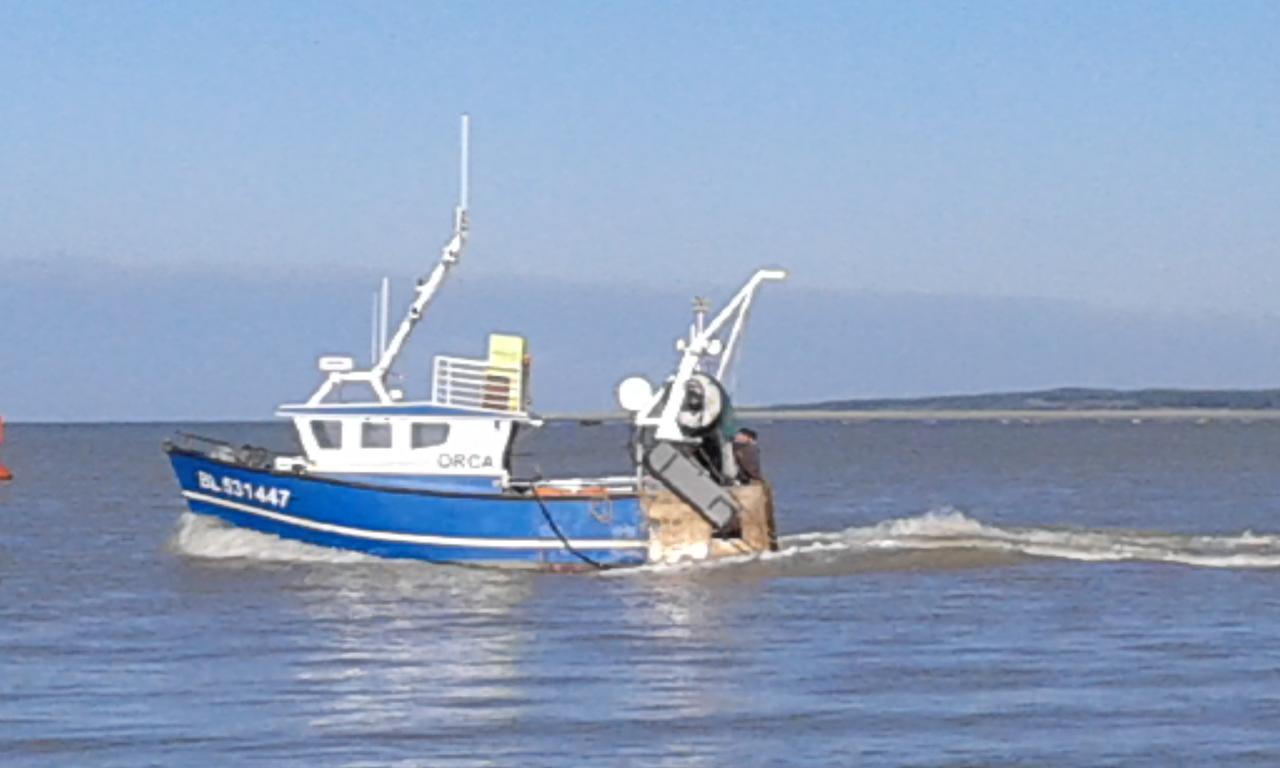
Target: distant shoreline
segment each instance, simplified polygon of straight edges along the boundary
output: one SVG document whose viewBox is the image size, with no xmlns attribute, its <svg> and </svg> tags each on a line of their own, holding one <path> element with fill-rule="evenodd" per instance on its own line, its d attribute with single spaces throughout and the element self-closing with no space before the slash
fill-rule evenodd
<svg viewBox="0 0 1280 768">
<path fill-rule="evenodd" d="M 1022 409 L 963 410 L 959 409 L 919 410 L 914 409 L 878 410 L 802 410 L 740 409 L 737 414 L 740 419 L 748 421 L 829 421 L 857 422 L 900 421 L 926 422 L 945 421 L 1057 422 L 1080 421 L 1160 421 L 1164 422 L 1177 421 L 1207 422 L 1218 421 L 1280 421 L 1280 409 L 1150 408 L 1146 409 L 1040 410 Z"/>
<path fill-rule="evenodd" d="M 740 408 L 735 412 L 738 420 L 750 422 L 775 421 L 850 422 L 990 422 L 1146 422 L 1280 421 L 1280 409 L 1177 408 L 1105 409 L 934 409 L 901 409 L 853 410 Z M 541 414 L 542 418 L 550 422 L 619 423 L 631 420 L 628 414 L 616 412 L 579 414 L 567 413 Z"/>
</svg>

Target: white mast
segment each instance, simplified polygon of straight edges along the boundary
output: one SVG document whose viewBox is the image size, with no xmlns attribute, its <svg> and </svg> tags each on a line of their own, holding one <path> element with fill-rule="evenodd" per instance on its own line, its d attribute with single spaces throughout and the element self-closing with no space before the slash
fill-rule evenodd
<svg viewBox="0 0 1280 768">
<path fill-rule="evenodd" d="M 690 328 L 689 341 L 691 343 L 700 335 L 705 331 L 706 316 L 710 309 L 710 303 L 705 297 L 695 296 L 693 300 L 693 307 L 694 321 Z M 697 365 L 698 370 L 702 369 L 701 360 Z"/>
<path fill-rule="evenodd" d="M 377 362 L 380 352 L 379 335 L 380 300 L 379 293 L 375 290 L 372 295 L 371 310 L 370 341 L 370 349 L 369 364 L 371 368 Z"/>
<path fill-rule="evenodd" d="M 381 305 L 381 309 L 379 319 L 379 354 L 386 349 L 389 318 L 390 287 L 388 278 L 384 276 L 381 282 L 381 293 L 380 297 Z"/>
<path fill-rule="evenodd" d="M 464 213 L 469 207 L 469 115 L 464 113 L 461 117 L 460 185 L 459 210 Z"/>
</svg>

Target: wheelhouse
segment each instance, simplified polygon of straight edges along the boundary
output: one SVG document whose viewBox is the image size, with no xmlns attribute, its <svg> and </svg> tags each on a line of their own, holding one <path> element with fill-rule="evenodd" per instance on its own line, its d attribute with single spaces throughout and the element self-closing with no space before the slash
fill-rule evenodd
<svg viewBox="0 0 1280 768">
<path fill-rule="evenodd" d="M 291 419 L 304 456 L 280 459 L 281 468 L 319 473 L 434 476 L 490 479 L 501 485 L 509 479 L 509 455 L 518 424 L 535 422 L 527 413 L 529 362 L 524 338 L 493 333 L 489 339 L 489 356 L 483 360 L 441 356 L 435 357 L 431 401 L 401 402 L 394 390 L 372 402 L 331 402 L 352 379 L 341 359 L 325 358 L 321 364 L 330 366 L 329 379 L 306 404 L 280 406 L 277 414 Z"/>
</svg>

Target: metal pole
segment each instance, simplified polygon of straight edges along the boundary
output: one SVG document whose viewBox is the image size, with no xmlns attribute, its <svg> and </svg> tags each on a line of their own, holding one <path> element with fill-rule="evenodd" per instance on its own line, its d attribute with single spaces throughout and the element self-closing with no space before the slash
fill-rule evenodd
<svg viewBox="0 0 1280 768">
<path fill-rule="evenodd" d="M 379 348 L 380 352 L 385 351 L 387 344 L 387 337 L 389 317 L 389 278 L 383 276 L 381 286 L 381 310 L 379 338 Z"/>
<path fill-rule="evenodd" d="M 469 208 L 469 115 L 464 113 L 461 117 L 461 147 L 460 170 L 460 185 L 459 208 L 464 211 Z"/>
<path fill-rule="evenodd" d="M 370 365 L 371 367 L 377 363 L 380 354 L 379 343 L 379 293 L 376 289 L 372 294 L 371 311 L 370 342 Z"/>
</svg>

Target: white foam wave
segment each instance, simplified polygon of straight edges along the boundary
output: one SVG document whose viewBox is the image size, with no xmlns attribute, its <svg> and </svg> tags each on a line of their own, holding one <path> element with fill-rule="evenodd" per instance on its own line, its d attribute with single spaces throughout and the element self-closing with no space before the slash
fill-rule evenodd
<svg viewBox="0 0 1280 768">
<path fill-rule="evenodd" d="M 956 553 L 971 555 L 965 562 L 973 565 L 1032 558 L 1095 562 L 1138 562 L 1171 563 L 1204 568 L 1265 569 L 1280 568 L 1280 536 L 1262 535 L 1247 531 L 1237 535 L 1213 536 L 1097 529 L 1063 529 L 1032 527 L 1003 527 L 986 524 L 953 509 L 940 509 L 917 516 L 890 520 L 870 526 L 848 528 L 842 531 L 808 533 L 781 537 L 779 551 L 710 561 L 654 565 L 640 569 L 651 572 L 666 572 L 697 568 L 715 569 L 748 563 L 780 563 L 838 559 L 869 561 L 880 555 L 919 554 L 907 568 L 954 567 Z M 904 567 L 897 561 L 887 567 Z"/>
<path fill-rule="evenodd" d="M 177 529 L 168 544 L 175 552 L 194 558 L 216 560 L 247 560 L 284 563 L 289 562 L 345 563 L 369 561 L 371 557 L 360 553 L 311 545 L 231 525 L 211 517 L 184 512 L 179 519 Z"/>
<path fill-rule="evenodd" d="M 1210 568 L 1249 569 L 1280 569 L 1280 536 L 1246 531 L 1237 535 L 1194 535 L 1098 529 L 1076 529 L 1032 527 L 1002 527 L 983 523 L 955 509 L 940 509 L 920 515 L 832 532 L 815 532 L 781 537 L 779 551 L 737 556 L 714 561 L 692 561 L 624 569 L 610 573 L 660 573 L 696 569 L 717 569 L 749 563 L 776 564 L 830 564 L 837 561 L 847 566 L 866 562 L 875 571 L 875 557 L 916 555 L 905 567 L 897 560 L 885 567 L 924 569 L 955 566 L 955 554 L 967 555 L 964 564 L 977 565 L 1031 558 L 1095 562 L 1156 562 Z M 177 553 L 199 559 L 334 563 L 370 562 L 378 559 L 359 553 L 310 545 L 230 525 L 213 518 L 185 512 L 169 545 Z"/>
<path fill-rule="evenodd" d="M 844 533 L 844 540 L 873 546 L 928 549 L 947 548 L 980 548 L 1016 553 L 1035 557 L 1098 562 L 1134 561 L 1164 562 L 1206 567 L 1239 568 L 1280 568 L 1280 536 L 1258 535 L 1248 531 L 1238 535 L 1214 536 L 1108 530 L 1032 528 L 1005 528 L 984 524 L 954 510 L 944 510 L 912 518 L 892 521 L 867 529 L 854 529 Z"/>
</svg>

